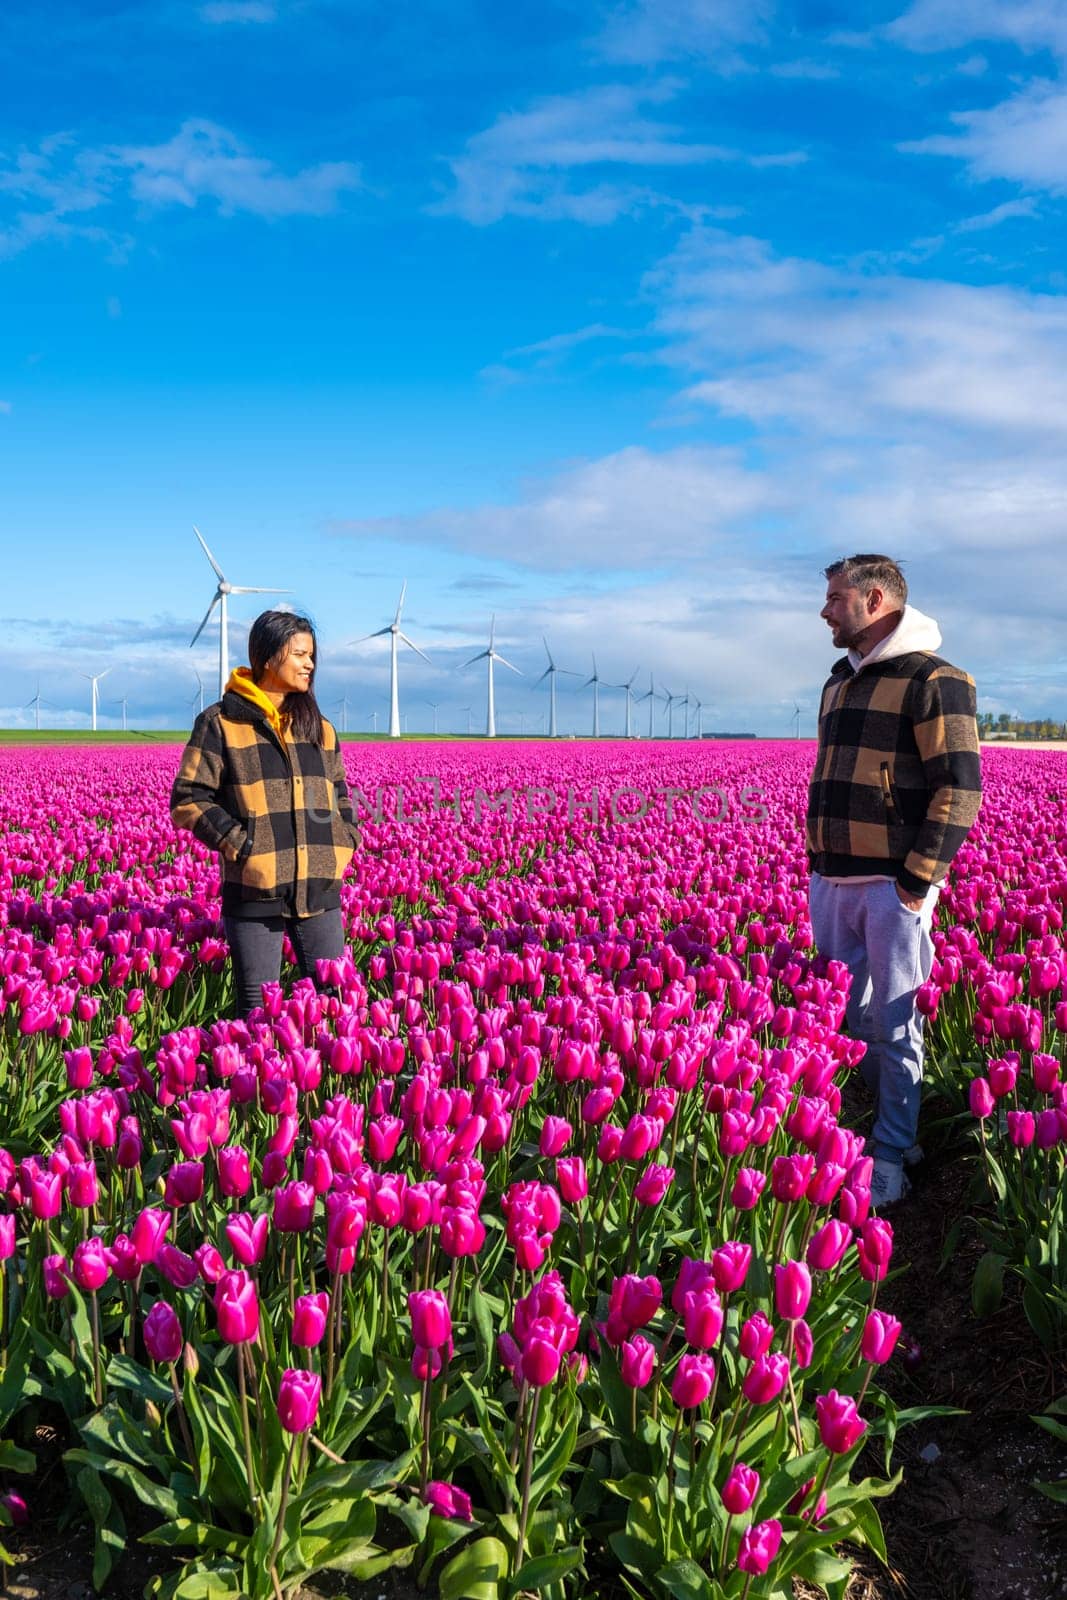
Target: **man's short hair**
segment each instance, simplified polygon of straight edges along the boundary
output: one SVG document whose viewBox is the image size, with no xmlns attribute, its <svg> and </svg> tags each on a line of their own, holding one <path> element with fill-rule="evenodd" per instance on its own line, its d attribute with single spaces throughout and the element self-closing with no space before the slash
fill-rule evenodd
<svg viewBox="0 0 1067 1600">
<path fill-rule="evenodd" d="M 847 586 L 856 588 L 865 595 L 875 588 L 881 589 L 890 600 L 899 604 L 901 608 L 907 603 L 908 591 L 907 583 L 899 565 L 889 557 L 879 554 L 859 554 L 833 562 L 824 571 L 824 575 L 828 580 L 837 577 L 842 578 Z"/>
</svg>

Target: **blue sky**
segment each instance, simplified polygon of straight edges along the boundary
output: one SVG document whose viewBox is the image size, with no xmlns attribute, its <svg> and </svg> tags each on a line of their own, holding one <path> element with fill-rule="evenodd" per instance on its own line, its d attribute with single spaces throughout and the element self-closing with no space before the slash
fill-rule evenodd
<svg viewBox="0 0 1067 1600">
<path fill-rule="evenodd" d="M 940 619 L 946 654 L 975 673 L 984 710 L 1067 717 L 1062 536 L 1067 517 L 1067 314 L 1063 206 L 1067 177 L 1067 4 L 966 0 L 857 5 L 760 0 L 371 4 L 324 0 L 169 0 L 38 6 L 7 0 L 0 26 L 0 505 L 5 572 L 0 723 L 29 725 L 39 679 L 46 726 L 86 723 L 89 673 L 105 669 L 101 722 L 156 727 L 187 725 L 196 669 L 214 682 L 217 631 L 188 647 L 215 583 L 191 530 L 197 524 L 232 582 L 287 587 L 320 629 L 320 697 L 331 714 L 346 691 L 352 728 L 388 702 L 385 642 L 350 643 L 389 621 L 406 577 L 405 627 L 434 661 L 403 660 L 402 701 L 412 730 L 483 714 L 484 679 L 458 666 L 484 644 L 495 611 L 498 646 L 526 675 L 498 677 L 498 727 L 533 729 L 544 706 L 542 633 L 560 663 L 619 682 L 635 671 L 705 702 L 705 727 L 790 733 L 797 701 L 808 732 L 832 653 L 819 610 L 826 562 L 859 548 L 902 558 L 917 606 Z M 560 693 L 562 726 L 587 731 L 590 696 Z M 233 658 L 259 605 L 249 596 L 232 603 Z M 602 723 L 622 726 L 621 696 L 603 697 Z"/>
</svg>

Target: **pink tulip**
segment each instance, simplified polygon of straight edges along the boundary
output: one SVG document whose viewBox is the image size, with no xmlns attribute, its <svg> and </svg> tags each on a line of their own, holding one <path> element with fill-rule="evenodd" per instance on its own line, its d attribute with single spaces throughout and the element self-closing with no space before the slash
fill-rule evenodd
<svg viewBox="0 0 1067 1600">
<path fill-rule="evenodd" d="M 214 1298 L 219 1332 L 224 1341 L 231 1344 L 251 1343 L 256 1340 L 259 1330 L 259 1304 L 255 1283 L 244 1270 L 235 1270 L 224 1275 L 217 1285 Z"/>
<path fill-rule="evenodd" d="M 164 1301 L 157 1301 L 148 1312 L 143 1325 L 143 1335 L 146 1352 L 153 1361 L 167 1363 L 176 1361 L 182 1352 L 183 1336 L 180 1322 L 172 1307 Z"/>
<path fill-rule="evenodd" d="M 757 1357 L 748 1370 L 742 1383 L 742 1391 L 746 1399 L 756 1405 L 768 1404 L 777 1397 L 785 1386 L 789 1375 L 790 1365 L 787 1357 L 780 1353 L 765 1353 Z"/>
<path fill-rule="evenodd" d="M 408 1305 L 415 1345 L 428 1349 L 439 1349 L 450 1344 L 452 1333 L 451 1315 L 445 1295 L 437 1290 L 413 1291 L 408 1296 Z"/>
<path fill-rule="evenodd" d="M 761 1481 L 759 1473 L 742 1462 L 738 1461 L 731 1470 L 721 1490 L 721 1498 L 728 1515 L 735 1516 L 742 1514 L 750 1509 L 759 1491 Z"/>
<path fill-rule="evenodd" d="M 821 1440 L 825 1448 L 834 1453 L 843 1454 L 851 1450 L 868 1426 L 859 1415 L 855 1401 L 831 1389 L 826 1395 L 818 1397 L 815 1402 L 816 1418 Z"/>
<path fill-rule="evenodd" d="M 324 1290 L 316 1293 L 297 1297 L 294 1304 L 292 1338 L 293 1345 L 303 1348 L 313 1348 L 319 1345 L 324 1335 L 330 1307 L 329 1295 Z"/>
<path fill-rule="evenodd" d="M 701 1405 L 709 1396 L 713 1385 L 715 1374 L 714 1362 L 709 1356 L 700 1354 L 681 1356 L 672 1382 L 671 1391 L 672 1398 L 679 1409 L 690 1409 Z"/>
<path fill-rule="evenodd" d="M 283 1372 L 279 1385 L 277 1405 L 278 1419 L 284 1429 L 291 1434 L 307 1433 L 313 1426 L 317 1417 L 321 1391 L 321 1379 L 316 1373 L 290 1368 Z"/>
<path fill-rule="evenodd" d="M 860 1351 L 864 1361 L 875 1364 L 883 1364 L 890 1359 L 901 1331 L 901 1324 L 893 1315 L 875 1310 L 869 1313 L 866 1319 L 861 1339 Z"/>
<path fill-rule="evenodd" d="M 784 1320 L 795 1320 L 804 1316 L 810 1302 L 812 1290 L 811 1275 L 807 1265 L 799 1261 L 789 1261 L 783 1264 L 777 1264 L 774 1269 L 775 1299 L 777 1315 Z"/>
<path fill-rule="evenodd" d="M 746 1528 L 742 1535 L 737 1557 L 737 1566 L 740 1571 L 758 1576 L 766 1573 L 778 1554 L 782 1537 L 782 1525 L 777 1519 L 770 1519 Z"/>
<path fill-rule="evenodd" d="M 423 1498 L 433 1514 L 445 1518 L 469 1523 L 473 1521 L 473 1511 L 471 1499 L 467 1493 L 452 1484 L 436 1480 L 430 1480 L 426 1485 Z"/>
<path fill-rule="evenodd" d="M 640 1334 L 635 1334 L 621 1344 L 619 1351 L 620 1363 L 620 1371 L 623 1381 L 630 1387 L 636 1389 L 645 1387 L 651 1378 L 655 1363 L 656 1350 L 652 1342 Z"/>
</svg>

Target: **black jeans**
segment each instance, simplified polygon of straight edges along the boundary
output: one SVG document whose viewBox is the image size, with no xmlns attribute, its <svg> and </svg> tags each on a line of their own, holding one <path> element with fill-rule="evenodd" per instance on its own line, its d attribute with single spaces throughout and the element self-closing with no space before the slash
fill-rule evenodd
<svg viewBox="0 0 1067 1600">
<path fill-rule="evenodd" d="M 224 929 L 230 949 L 234 972 L 237 1018 L 245 1018 L 253 1008 L 262 1005 L 261 985 L 280 979 L 283 934 L 288 934 L 293 947 L 301 977 L 315 978 L 315 962 L 320 959 L 338 959 L 344 954 L 345 944 L 341 910 L 336 908 L 310 917 L 298 918 L 279 915 L 261 918 L 224 918 Z"/>
</svg>

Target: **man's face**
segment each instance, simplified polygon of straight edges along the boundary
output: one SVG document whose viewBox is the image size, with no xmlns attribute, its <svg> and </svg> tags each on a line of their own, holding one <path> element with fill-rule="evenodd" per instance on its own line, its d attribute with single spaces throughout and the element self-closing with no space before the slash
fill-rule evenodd
<svg viewBox="0 0 1067 1600">
<path fill-rule="evenodd" d="M 838 649 L 853 649 L 858 648 L 872 620 L 868 607 L 871 596 L 865 597 L 858 588 L 845 584 L 841 578 L 831 578 L 828 584 L 825 604 L 819 614 L 831 628 L 833 646 Z"/>
</svg>

